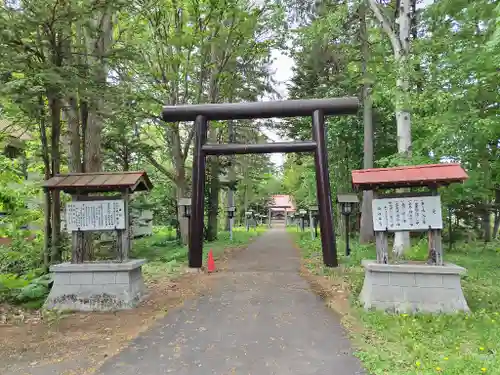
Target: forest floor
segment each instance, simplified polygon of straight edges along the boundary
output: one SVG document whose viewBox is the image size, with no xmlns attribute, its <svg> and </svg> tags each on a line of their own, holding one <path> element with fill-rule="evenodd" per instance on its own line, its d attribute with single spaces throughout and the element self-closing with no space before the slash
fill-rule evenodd
<svg viewBox="0 0 500 375">
<path fill-rule="evenodd" d="M 323 267 L 321 260 L 321 245 L 319 240 L 310 240 L 310 233 L 295 233 L 296 241 L 302 252 L 302 272 L 330 307 L 342 315 L 343 324 L 350 331 L 357 350 L 356 354 L 361 360 L 369 373 L 389 375 L 466 374 L 500 374 L 500 282 L 500 242 L 485 243 L 456 244 L 451 252 L 445 252 L 445 260 L 467 268 L 467 275 L 462 277 L 462 285 L 467 302 L 472 312 L 446 315 L 419 314 L 415 315 L 401 314 L 387 314 L 380 312 L 366 312 L 356 300 L 363 284 L 364 271 L 361 265 L 361 259 L 375 259 L 375 249 L 371 246 L 362 246 L 355 243 L 351 246 L 352 252 L 349 258 L 341 256 L 341 266 L 335 270 Z M 407 257 L 411 259 L 424 259 L 427 251 L 426 241 L 421 241 L 413 246 Z M 340 240 L 338 245 L 339 253 L 343 253 L 344 245 Z"/>
<path fill-rule="evenodd" d="M 209 274 L 187 272 L 186 263 L 187 256 L 186 249 L 165 246 L 161 238 L 154 236 L 135 242 L 135 257 L 148 259 L 148 263 L 143 267 L 143 271 L 149 294 L 147 299 L 135 310 L 104 313 L 55 313 L 39 310 L 28 310 L 6 305 L 0 306 L 0 314 L 3 310 L 3 322 L 0 322 L 0 374 L 6 374 L 82 374 L 91 373 L 108 357 L 118 352 L 140 333 L 146 330 L 158 319 L 164 316 L 173 308 L 182 304 L 185 300 L 201 294 L 208 289 L 217 277 Z M 236 231 L 233 242 L 229 242 L 227 233 L 222 233 L 219 240 L 206 246 L 205 253 L 212 248 L 218 269 L 224 269 L 229 254 L 244 247 L 265 230 L 254 232 Z M 43 372 L 49 366 L 52 372 Z"/>
</svg>

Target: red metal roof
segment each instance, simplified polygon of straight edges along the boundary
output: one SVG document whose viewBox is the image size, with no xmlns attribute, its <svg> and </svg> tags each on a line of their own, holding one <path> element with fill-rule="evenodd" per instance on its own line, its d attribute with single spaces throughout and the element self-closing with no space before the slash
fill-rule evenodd
<svg viewBox="0 0 500 375">
<path fill-rule="evenodd" d="M 281 211 L 286 210 L 287 212 L 291 212 L 295 211 L 295 206 L 294 206 L 292 198 L 288 195 L 273 195 L 271 198 L 271 202 L 270 206 L 275 206 L 275 208 L 271 208 L 272 211 Z"/>
<path fill-rule="evenodd" d="M 441 186 L 464 181 L 469 177 L 460 164 L 454 163 L 444 163 L 441 164 L 406 166 L 387 168 L 379 168 L 359 170 L 352 171 L 352 184 L 355 189 L 367 190 L 371 190 L 379 188 L 390 188 L 413 187 L 433 185 Z"/>
<path fill-rule="evenodd" d="M 129 172 L 106 172 L 84 173 L 73 173 L 57 175 L 44 182 L 42 185 L 50 190 L 62 190 L 68 192 L 82 191 L 83 192 L 94 192 L 115 191 L 128 188 L 134 191 L 139 191 L 150 190 L 153 186 L 145 171 L 133 171 Z"/>
</svg>

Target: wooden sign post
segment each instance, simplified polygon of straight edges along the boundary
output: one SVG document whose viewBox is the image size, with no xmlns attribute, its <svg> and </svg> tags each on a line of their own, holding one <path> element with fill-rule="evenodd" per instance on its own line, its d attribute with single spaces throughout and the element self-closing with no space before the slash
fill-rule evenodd
<svg viewBox="0 0 500 375">
<path fill-rule="evenodd" d="M 376 261 L 364 260 L 365 277 L 360 299 L 366 309 L 373 308 L 398 312 L 444 312 L 469 311 L 460 283 L 460 275 L 467 271 L 464 268 L 451 263 L 444 263 L 441 239 L 441 232 L 443 228 L 442 210 L 438 187 L 465 181 L 469 177 L 459 164 L 438 164 L 361 170 L 352 171 L 352 181 L 354 189 L 375 191 L 372 204 L 374 229 L 376 236 Z M 389 234 L 402 231 L 415 232 L 428 232 L 429 252 L 427 261 L 406 261 L 402 259 L 390 259 L 388 248 Z M 402 193 L 386 192 L 401 188 L 416 188 L 420 190 Z"/>
<path fill-rule="evenodd" d="M 132 172 L 75 173 L 55 176 L 44 183 L 45 191 L 57 190 L 65 192 L 73 197 L 73 201 L 66 205 L 66 226 L 72 237 L 72 261 L 51 266 L 50 270 L 54 275 L 54 284 L 45 303 L 46 309 L 54 309 L 84 311 L 104 311 L 133 308 L 144 298 L 146 290 L 142 276 L 142 266 L 146 261 L 142 259 L 129 259 L 131 244 L 129 197 L 134 191 L 148 191 L 153 187 L 145 171 Z M 91 261 L 85 258 L 83 237 L 85 232 L 117 232 L 115 260 Z M 102 194 L 111 192 L 119 193 L 119 195 L 109 196 Z"/>
<path fill-rule="evenodd" d="M 436 265 L 443 265 L 443 259 L 441 239 L 441 232 L 443 228 L 442 211 L 440 197 L 434 189 L 428 193 L 403 193 L 388 195 L 377 194 L 377 197 L 372 201 L 373 223 L 376 236 L 377 262 L 387 264 L 388 262 L 388 234 L 400 231 L 423 232 L 429 232 L 428 238 L 430 242 L 429 247 L 431 250 L 429 254 L 428 263 Z"/>
</svg>

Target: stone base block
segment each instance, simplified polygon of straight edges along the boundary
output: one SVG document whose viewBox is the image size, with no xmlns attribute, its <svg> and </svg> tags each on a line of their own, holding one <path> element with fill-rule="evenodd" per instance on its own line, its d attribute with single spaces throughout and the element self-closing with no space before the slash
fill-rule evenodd
<svg viewBox="0 0 500 375">
<path fill-rule="evenodd" d="M 79 264 L 64 263 L 52 266 L 50 270 L 54 276 L 54 284 L 46 301 L 44 307 L 48 309 L 80 311 L 108 311 L 134 308 L 145 297 L 146 289 L 142 274 L 142 266 L 147 260 L 139 259 L 122 262 L 91 262 Z"/>
<path fill-rule="evenodd" d="M 397 264 L 380 264 L 373 260 L 364 260 L 362 263 L 365 270 L 364 284 L 359 298 L 367 310 L 373 308 L 390 312 L 405 313 L 427 312 L 432 313 L 442 312 L 446 313 L 462 311 L 468 312 L 469 308 L 465 299 L 460 282 L 460 275 L 466 272 L 465 268 L 449 263 L 442 266 L 437 266 L 416 262 Z"/>
</svg>

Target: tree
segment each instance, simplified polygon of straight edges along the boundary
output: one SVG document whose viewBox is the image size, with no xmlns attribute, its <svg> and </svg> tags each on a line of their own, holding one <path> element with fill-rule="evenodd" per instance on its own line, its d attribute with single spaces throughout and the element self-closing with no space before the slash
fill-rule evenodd
<svg viewBox="0 0 500 375">
<path fill-rule="evenodd" d="M 373 105 L 371 93 L 371 78 L 368 69 L 370 54 L 367 26 L 367 7 L 365 2 L 361 1 L 358 8 L 359 18 L 359 35 L 361 50 L 362 69 L 363 81 L 362 91 L 363 111 L 363 126 L 364 132 L 363 141 L 363 169 L 373 168 L 374 164 L 373 133 Z M 361 211 L 360 234 L 360 243 L 365 243 L 373 241 L 374 237 L 372 211 L 373 191 L 363 191 Z"/>
<path fill-rule="evenodd" d="M 386 14 L 386 7 L 381 3 L 376 0 L 368 0 L 368 3 L 373 13 L 379 22 L 382 29 L 389 39 L 393 50 L 395 68 L 397 72 L 396 80 L 395 111 L 397 127 L 397 140 L 398 152 L 405 158 L 409 159 L 411 156 L 411 118 L 410 73 L 410 44 L 412 17 L 414 16 L 412 12 L 412 2 L 417 0 L 400 0 L 396 1 L 395 10 L 396 15 L 392 21 Z M 397 256 L 401 256 L 404 250 L 410 247 L 409 232 L 396 232 L 394 240 L 393 251 Z M 395 29 L 399 24 L 399 30 Z"/>
<path fill-rule="evenodd" d="M 266 30 L 272 36 L 279 19 L 279 9 L 267 2 L 257 8 L 244 1 L 227 1 L 222 3 L 179 2 L 165 2 L 160 5 L 145 0 L 138 2 L 142 9 L 133 15 L 137 20 L 136 27 L 130 30 L 128 37 L 133 40 L 136 54 L 143 63 L 127 74 L 129 79 L 139 83 L 136 90 L 145 116 L 143 122 L 154 124 L 159 130 L 146 132 L 143 141 L 149 135 L 162 140 L 163 149 L 167 151 L 166 160 L 158 151 L 146 153 L 150 162 L 175 183 L 178 199 L 190 194 L 186 176 L 186 166 L 194 133 L 192 124 L 177 123 L 164 124 L 158 116 L 162 104 L 174 105 L 210 102 L 214 103 L 226 100 L 251 100 L 268 89 L 265 83 L 268 77 L 267 66 L 271 47 L 280 40 L 272 41 L 262 38 Z M 208 182 L 212 198 L 209 205 L 209 237 L 215 237 L 219 190 L 217 159 L 212 158 L 208 165 L 211 178 Z M 211 142 L 218 142 L 221 136 L 220 126 L 214 123 L 210 125 L 209 136 Z M 187 221 L 179 216 L 183 237 L 187 239 Z M 141 35 L 140 43 L 136 38 L 137 34 Z"/>
</svg>

